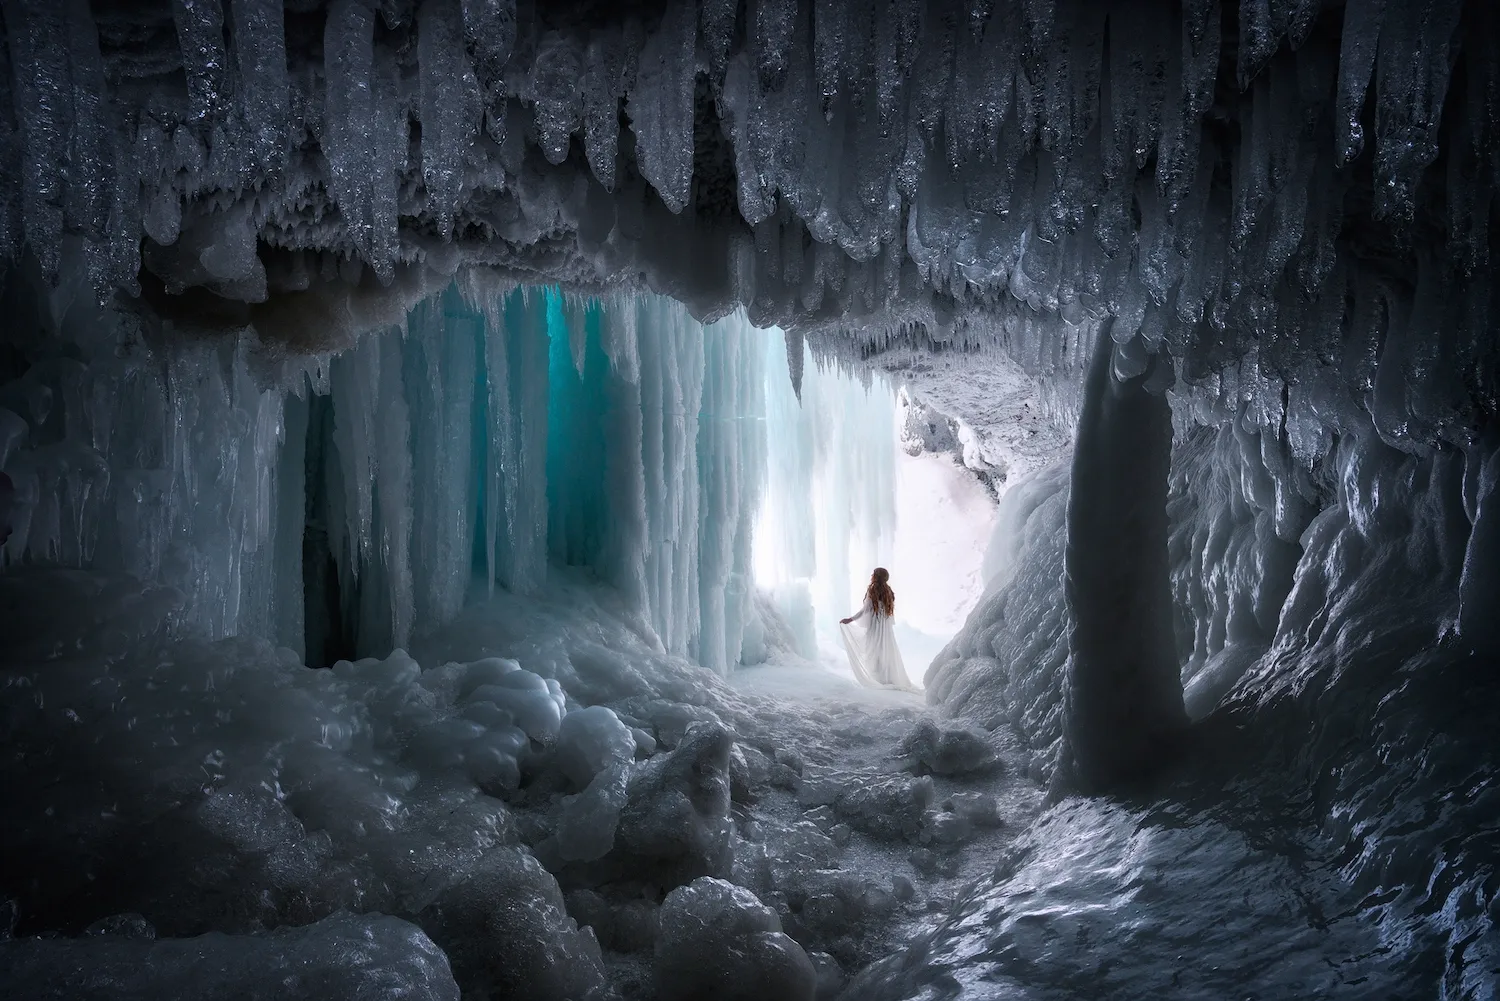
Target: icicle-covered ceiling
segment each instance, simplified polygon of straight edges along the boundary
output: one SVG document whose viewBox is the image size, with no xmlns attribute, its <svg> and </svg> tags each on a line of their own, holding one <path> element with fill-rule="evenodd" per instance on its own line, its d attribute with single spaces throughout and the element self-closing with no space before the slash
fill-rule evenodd
<svg viewBox="0 0 1500 1001">
<path fill-rule="evenodd" d="M 1076 363 L 1080 328 L 1109 316 L 1125 370 L 1162 346 L 1179 359 L 1178 377 L 1200 382 L 1244 361 L 1279 387 L 1317 385 L 1325 423 L 1353 399 L 1388 437 L 1459 441 L 1496 399 L 1490 198 L 1500 176 L 1500 12 L 1487 0 L 1209 0 L 1132 4 L 1087 0 L 674 0 L 668 4 L 537 0 L 6 0 L 0 127 L 0 257 L 30 253 L 49 277 L 72 246 L 86 254 L 93 285 L 195 326 L 245 327 L 299 350 L 322 350 L 386 320 L 466 266 L 491 266 L 526 282 L 653 287 L 710 316 L 742 302 L 755 322 L 852 333 L 869 348 L 912 337 L 919 346 L 1002 343 L 1039 372 Z"/>
</svg>

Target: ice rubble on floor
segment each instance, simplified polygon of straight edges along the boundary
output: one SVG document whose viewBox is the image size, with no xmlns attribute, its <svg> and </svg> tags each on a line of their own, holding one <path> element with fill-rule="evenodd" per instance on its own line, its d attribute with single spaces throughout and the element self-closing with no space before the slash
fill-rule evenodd
<svg viewBox="0 0 1500 1001">
<path fill-rule="evenodd" d="M 321 977 L 343 977 L 342 996 L 363 998 L 366 980 L 405 998 L 484 996 L 542 999 L 611 997 L 620 964 L 653 967 L 664 997 L 696 997 L 702 972 L 806 1000 L 869 959 L 917 894 L 869 867 L 839 868 L 842 854 L 928 852 L 927 865 L 999 822 L 993 797 L 900 771 L 936 765 L 931 748 L 968 745 L 929 724 L 909 736 L 911 712 L 868 724 L 889 744 L 889 774 L 830 769 L 844 738 L 866 748 L 870 735 L 848 736 L 822 716 L 733 691 L 704 669 L 661 651 L 611 588 L 561 577 L 528 598 L 501 591 L 413 649 L 315 671 L 265 641 L 192 639 L 170 621 L 181 596 L 145 593 L 115 604 L 107 627 L 77 633 L 76 620 L 104 617 L 104 607 L 79 598 L 111 590 L 96 574 L 25 567 L 0 578 L 0 602 L 83 642 L 7 650 L 0 720 L 10 737 L 0 776 L 12 800 L 0 845 L 6 884 L 17 891 L 18 934 L 77 931 L 103 918 L 105 938 L 0 941 L 0 967 L 21 972 L 36 997 L 67 989 L 69 970 L 96 967 L 118 989 L 172 992 L 202 963 L 249 956 L 222 974 L 257 989 L 293 963 L 311 992 Z M 120 937 L 143 926 L 159 936 L 154 944 Z M 324 968 L 299 961 L 315 949 Z"/>
<path fill-rule="evenodd" d="M 0 943 L 0 962 L 7 997 L 27 1001 L 206 1001 L 232 998 L 255 1001 L 458 1001 L 461 992 L 449 969 L 449 959 L 418 927 L 390 916 L 338 913 L 304 927 L 279 929 L 263 935 L 229 935 L 214 931 L 192 938 L 155 940 L 148 923 L 138 919 L 125 934 L 120 926 L 102 928 L 81 939 L 32 939 Z"/>
<path fill-rule="evenodd" d="M 803 949 L 783 933 L 777 915 L 746 889 L 707 876 L 670 892 L 662 904 L 656 963 L 659 1001 L 691 1001 L 710 997 L 733 1001 L 757 1001 L 764 998 L 804 999 L 815 997 L 817 973 Z M 704 956 L 715 956 L 718 962 L 704 963 Z"/>
</svg>

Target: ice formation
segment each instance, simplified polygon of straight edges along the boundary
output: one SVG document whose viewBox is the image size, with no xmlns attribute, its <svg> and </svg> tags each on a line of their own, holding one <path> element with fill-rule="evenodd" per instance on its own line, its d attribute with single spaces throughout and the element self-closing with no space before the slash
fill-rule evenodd
<svg viewBox="0 0 1500 1001">
<path fill-rule="evenodd" d="M 185 617 L 210 635 L 261 634 L 321 664 L 407 644 L 417 627 L 442 624 L 459 614 L 475 575 L 484 587 L 526 591 L 541 584 L 549 561 L 591 568 L 636 603 L 663 647 L 723 671 L 737 662 L 752 607 L 749 537 L 764 470 L 762 334 L 735 316 L 704 328 L 668 300 L 623 296 L 605 302 L 571 298 L 554 291 L 491 287 L 478 278 L 415 307 L 400 327 L 368 335 L 346 353 L 275 362 L 243 338 L 116 357 L 112 343 L 131 331 L 83 297 L 63 304 L 59 316 L 14 283 L 6 301 L 40 332 L 23 343 L 40 357 L 8 390 L 6 474 L 16 486 L 8 505 L 7 562 L 56 560 L 173 584 L 186 592 Z"/>
<path fill-rule="evenodd" d="M 1089 0 L 1024 5 L 1012 13 L 939 1 L 902 0 L 868 18 L 845 2 L 674 3 L 619 11 L 569 3 L 337 2 L 147 3 L 117 10 L 19 0 L 6 8 L 8 118 L 1 257 L 31 253 L 47 277 L 59 276 L 67 242 L 82 241 L 91 285 L 201 328 L 255 327 L 269 341 L 337 343 L 362 330 L 361 309 L 438 290 L 461 264 L 492 266 L 532 282 L 595 285 L 644 280 L 708 315 L 742 302 L 757 323 L 842 328 L 867 346 L 1005 347 L 1034 372 L 1051 376 L 1079 369 L 1101 315 L 1131 359 L 1165 345 L 1198 404 L 1233 411 L 1243 403 L 1262 427 L 1286 423 L 1304 463 L 1328 453 L 1327 428 L 1358 424 L 1345 399 L 1366 397 L 1380 434 L 1396 444 L 1466 443 L 1474 411 L 1494 403 L 1492 344 L 1477 336 L 1492 312 L 1488 245 L 1497 85 L 1495 13 L 1484 3 L 1224 4 L 1201 0 L 1127 17 Z M 309 332 L 309 309 L 327 320 Z"/>
<path fill-rule="evenodd" d="M 1494 829 L 1500 524 L 1493 193 L 1500 166 L 1500 7 L 1477 0 L 1184 3 L 712 0 L 623 5 L 525 0 L 146 0 L 130 4 L 5 0 L 0 58 L 0 505 L 4 838 L 0 967 L 37 996 L 73 990 L 84 963 L 112 990 L 171 997 L 205 955 L 250 978 L 296 966 L 304 993 L 377 988 L 405 996 L 658 997 L 735 985 L 824 998 L 1281 995 L 1494 998 L 1500 977 Z M 884 475 L 895 411 L 865 390 L 896 385 L 952 422 L 944 444 L 1001 494 L 983 601 L 926 676 L 933 721 L 907 705 L 758 698 L 724 684 L 734 665 L 815 653 L 817 616 L 852 597 L 815 582 L 820 569 L 858 563 L 891 523 L 890 497 L 822 486 Z"/>
<path fill-rule="evenodd" d="M 769 997 L 785 998 L 789 1001 L 811 1001 L 815 996 L 816 972 L 801 946 L 783 933 L 777 915 L 747 890 L 724 881 L 706 877 L 672 891 L 663 902 L 657 950 L 658 996 L 664 1001 L 686 1001 L 706 997 L 752 1000 Z"/>
</svg>

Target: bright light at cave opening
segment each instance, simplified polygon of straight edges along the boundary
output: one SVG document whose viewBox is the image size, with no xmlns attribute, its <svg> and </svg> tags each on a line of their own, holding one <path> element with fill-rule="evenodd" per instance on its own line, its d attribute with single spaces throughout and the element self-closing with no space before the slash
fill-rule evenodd
<svg viewBox="0 0 1500 1001">
<path fill-rule="evenodd" d="M 895 384 L 878 377 L 867 386 L 847 372 L 805 363 L 800 403 L 788 380 L 785 339 L 777 329 L 767 336 L 766 405 L 770 468 L 754 532 L 753 569 L 758 587 L 768 594 L 795 634 L 799 653 L 838 673 L 849 674 L 836 627 L 838 619 L 857 610 L 871 568 L 887 566 L 897 593 L 896 629 L 909 676 L 918 684 L 928 665 L 961 626 L 983 592 L 982 561 L 995 520 L 995 504 L 984 486 L 950 456 L 928 453 L 906 454 L 899 431 L 906 419 L 906 408 Z"/>
</svg>

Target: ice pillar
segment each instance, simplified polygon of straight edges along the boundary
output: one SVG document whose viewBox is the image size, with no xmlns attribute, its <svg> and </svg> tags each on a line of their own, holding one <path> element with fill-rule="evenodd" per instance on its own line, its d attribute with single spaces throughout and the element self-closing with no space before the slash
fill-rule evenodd
<svg viewBox="0 0 1500 1001">
<path fill-rule="evenodd" d="M 1075 447 L 1067 523 L 1064 590 L 1071 619 L 1060 782 L 1087 793 L 1102 792 L 1147 772 L 1168 754 L 1173 737 L 1187 725 L 1173 635 L 1166 507 L 1172 431 L 1170 406 L 1153 381 L 1163 379 L 1166 360 L 1154 355 L 1137 364 L 1119 354 L 1106 328 L 1099 334 L 1088 376 Z"/>
</svg>

